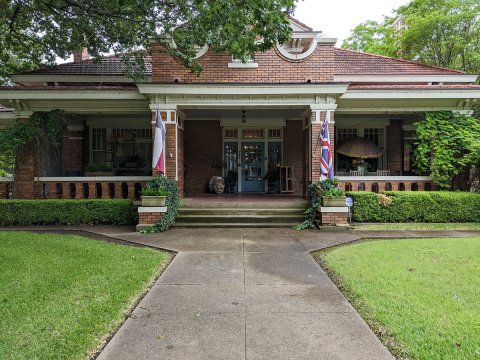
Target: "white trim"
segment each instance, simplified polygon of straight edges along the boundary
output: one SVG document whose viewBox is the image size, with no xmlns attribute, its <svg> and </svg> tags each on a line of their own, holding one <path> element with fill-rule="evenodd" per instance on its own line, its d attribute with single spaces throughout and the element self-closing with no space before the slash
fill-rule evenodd
<svg viewBox="0 0 480 360">
<path fill-rule="evenodd" d="M 427 176 L 335 176 L 340 181 L 432 181 L 431 177 Z"/>
<path fill-rule="evenodd" d="M 432 89 L 425 88 L 421 89 L 368 89 L 348 90 L 345 94 L 341 95 L 340 99 L 418 99 L 475 99 L 480 98 L 480 90 L 468 89 Z"/>
<path fill-rule="evenodd" d="M 228 63 L 228 68 L 234 68 L 249 69 L 253 69 L 258 68 L 258 63 L 254 62 L 249 62 L 245 63 L 239 62 L 232 62 Z"/>
<path fill-rule="evenodd" d="M 74 132 L 78 132 L 83 131 L 85 127 L 83 126 L 85 125 L 79 125 L 69 124 L 68 126 L 67 124 L 67 129 L 70 131 Z"/>
<path fill-rule="evenodd" d="M 178 126 L 179 125 L 175 126 L 175 154 L 176 166 L 175 181 L 179 182 L 178 181 L 179 172 L 178 165 Z M 177 117 L 176 114 L 175 117 Z"/>
<path fill-rule="evenodd" d="M 376 74 L 366 75 L 349 74 L 345 75 L 334 75 L 334 82 L 350 82 L 373 83 L 474 83 L 477 79 L 479 75 L 463 74 L 439 75 L 400 75 L 390 74 L 380 75 Z"/>
<path fill-rule="evenodd" d="M 141 94 L 154 94 L 189 95 L 286 95 L 291 94 L 295 95 L 308 94 L 344 94 L 347 90 L 349 84 L 280 84 L 276 85 L 252 84 L 136 84 Z"/>
<path fill-rule="evenodd" d="M 205 55 L 209 48 L 209 46 L 207 45 L 202 46 L 204 47 L 199 48 L 196 52 L 196 54 L 194 58 L 197 59 L 201 58 L 204 54 Z"/>
<path fill-rule="evenodd" d="M 163 207 L 138 207 L 138 213 L 166 213 L 167 209 L 167 207 L 165 206 Z"/>
<path fill-rule="evenodd" d="M 325 207 L 321 206 L 319 209 L 321 213 L 348 213 L 348 209 L 345 205 L 345 207 Z"/>
<path fill-rule="evenodd" d="M 279 44 L 276 45 L 276 48 L 279 53 L 285 58 L 290 60 L 299 61 L 304 60 L 311 56 L 315 51 L 317 47 L 319 34 L 318 34 L 313 37 L 312 36 L 312 41 L 308 50 L 301 54 L 293 54 L 289 52 L 285 49 L 284 50 L 283 45 Z"/>
<path fill-rule="evenodd" d="M 153 176 L 73 176 L 71 177 L 35 177 L 33 181 L 48 182 L 126 182 L 143 181 L 147 181 L 152 180 Z"/>
</svg>

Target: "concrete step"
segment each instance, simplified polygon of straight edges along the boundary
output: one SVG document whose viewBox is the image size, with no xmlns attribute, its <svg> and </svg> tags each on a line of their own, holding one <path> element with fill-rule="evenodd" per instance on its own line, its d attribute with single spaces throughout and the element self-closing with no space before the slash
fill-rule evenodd
<svg viewBox="0 0 480 360">
<path fill-rule="evenodd" d="M 176 228 L 289 228 L 299 223 L 207 223 L 203 222 L 201 223 L 175 223 L 174 226 Z"/>
<path fill-rule="evenodd" d="M 222 215 L 228 216 L 239 215 L 247 215 L 251 216 L 264 215 L 292 215 L 303 216 L 305 209 L 303 208 L 277 209 L 265 209 L 261 208 L 251 209 L 227 208 L 207 208 L 209 209 L 201 208 L 179 208 L 179 216 L 196 215 L 198 216 L 203 215 Z"/>
<path fill-rule="evenodd" d="M 304 216 L 300 215 L 178 215 L 176 221 L 178 223 L 225 223 L 251 223 L 255 224 L 260 223 L 297 223 L 303 221 Z"/>
</svg>

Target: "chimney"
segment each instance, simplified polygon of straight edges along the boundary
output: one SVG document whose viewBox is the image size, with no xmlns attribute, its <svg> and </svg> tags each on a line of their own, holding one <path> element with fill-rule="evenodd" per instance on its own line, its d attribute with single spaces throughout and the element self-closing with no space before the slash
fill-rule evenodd
<svg viewBox="0 0 480 360">
<path fill-rule="evenodd" d="M 88 49 L 86 48 L 82 48 L 82 50 L 74 53 L 73 56 L 73 62 L 76 63 L 89 59 L 90 57 L 88 53 Z"/>
</svg>

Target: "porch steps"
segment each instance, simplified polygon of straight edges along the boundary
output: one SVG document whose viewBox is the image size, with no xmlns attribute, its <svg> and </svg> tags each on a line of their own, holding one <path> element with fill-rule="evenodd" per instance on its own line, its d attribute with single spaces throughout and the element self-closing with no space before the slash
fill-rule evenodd
<svg viewBox="0 0 480 360">
<path fill-rule="evenodd" d="M 181 207 L 176 220 L 175 227 L 289 227 L 303 222 L 305 209 L 296 207 L 294 208 L 244 208 L 240 207 L 230 208 L 205 208 Z"/>
</svg>

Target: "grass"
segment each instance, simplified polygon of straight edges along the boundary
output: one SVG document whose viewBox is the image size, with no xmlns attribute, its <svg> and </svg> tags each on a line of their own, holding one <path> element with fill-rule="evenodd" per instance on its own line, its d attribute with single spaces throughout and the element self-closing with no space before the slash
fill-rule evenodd
<svg viewBox="0 0 480 360">
<path fill-rule="evenodd" d="M 444 238 L 432 239 L 388 240 L 364 242 L 336 248 L 325 252 L 318 252 L 314 255 L 328 270 L 348 299 L 391 351 L 398 357 L 418 359 L 480 359 L 480 237 L 458 239 Z"/>
<path fill-rule="evenodd" d="M 144 248 L 128 247 L 84 238 L 79 236 L 48 234 L 37 234 L 25 232 L 0 232 L 0 358 L 11 359 L 83 359 L 93 355 L 107 338 L 113 332 L 123 323 L 126 315 L 138 299 L 149 287 L 158 274 L 165 268 L 172 256 L 168 253 Z"/>
<path fill-rule="evenodd" d="M 399 230 L 467 230 L 480 231 L 480 223 L 382 223 L 374 224 L 354 224 L 354 230 L 378 231 Z"/>
</svg>

